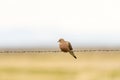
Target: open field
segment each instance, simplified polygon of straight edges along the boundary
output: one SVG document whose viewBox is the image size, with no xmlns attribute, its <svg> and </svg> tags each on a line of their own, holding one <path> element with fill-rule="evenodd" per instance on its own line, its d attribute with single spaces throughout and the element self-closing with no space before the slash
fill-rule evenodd
<svg viewBox="0 0 120 80">
<path fill-rule="evenodd" d="M 0 80 L 120 80 L 120 54 L 119 50 L 118 52 L 111 51 L 113 52 L 101 52 L 97 51 L 99 52 L 77 52 L 75 53 L 78 58 L 79 59 L 75 59 L 70 55 L 69 54 L 60 52 L 56 53 L 43 53 L 35 55 L 23 55 L 25 54 L 20 55 L 16 54 L 18 55 L 12 54 L 0 55 Z"/>
</svg>

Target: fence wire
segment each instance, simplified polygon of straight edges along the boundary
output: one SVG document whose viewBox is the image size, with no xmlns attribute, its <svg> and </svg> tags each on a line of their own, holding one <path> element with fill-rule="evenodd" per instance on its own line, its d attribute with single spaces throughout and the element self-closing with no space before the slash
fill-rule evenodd
<svg viewBox="0 0 120 80">
<path fill-rule="evenodd" d="M 62 51 L 59 50 L 0 50 L 0 54 L 5 53 L 10 53 L 8 54 L 13 53 L 58 53 Z M 109 52 L 116 51 L 120 51 L 120 49 L 81 49 L 79 50 L 72 50 L 75 52 Z"/>
</svg>

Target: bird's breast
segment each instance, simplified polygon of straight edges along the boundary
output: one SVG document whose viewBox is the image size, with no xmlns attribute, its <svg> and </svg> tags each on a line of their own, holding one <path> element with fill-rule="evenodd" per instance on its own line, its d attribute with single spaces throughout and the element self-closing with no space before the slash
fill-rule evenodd
<svg viewBox="0 0 120 80">
<path fill-rule="evenodd" d="M 60 47 L 61 51 L 66 52 L 70 51 L 69 50 L 68 46 L 65 44 L 60 44 Z"/>
</svg>

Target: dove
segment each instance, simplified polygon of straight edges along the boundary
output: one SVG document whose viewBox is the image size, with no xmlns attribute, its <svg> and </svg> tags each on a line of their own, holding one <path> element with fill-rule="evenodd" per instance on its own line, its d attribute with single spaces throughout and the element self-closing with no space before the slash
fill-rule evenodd
<svg viewBox="0 0 120 80">
<path fill-rule="evenodd" d="M 60 48 L 62 52 L 69 52 L 76 60 L 77 58 L 74 53 L 73 50 L 71 43 L 68 41 L 66 41 L 62 38 L 61 38 L 58 40 L 59 44 L 59 48 Z"/>
</svg>

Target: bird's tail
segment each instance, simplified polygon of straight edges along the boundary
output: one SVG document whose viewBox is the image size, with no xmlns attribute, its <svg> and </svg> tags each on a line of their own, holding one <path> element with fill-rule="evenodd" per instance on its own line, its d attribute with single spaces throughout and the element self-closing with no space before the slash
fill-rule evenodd
<svg viewBox="0 0 120 80">
<path fill-rule="evenodd" d="M 70 50 L 69 52 L 76 60 L 77 58 L 72 50 Z"/>
</svg>

